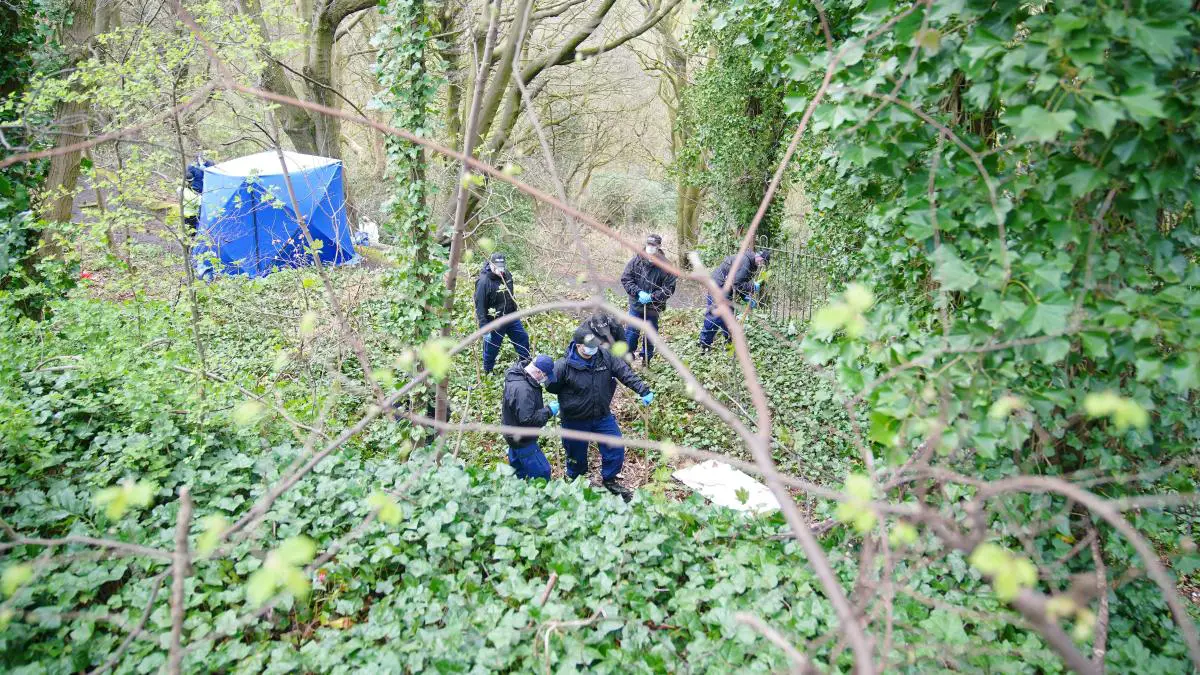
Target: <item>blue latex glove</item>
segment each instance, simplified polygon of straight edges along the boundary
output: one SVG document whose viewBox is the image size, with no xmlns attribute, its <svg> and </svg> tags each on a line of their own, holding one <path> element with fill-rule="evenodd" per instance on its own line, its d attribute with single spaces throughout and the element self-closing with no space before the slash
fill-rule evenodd
<svg viewBox="0 0 1200 675">
<path fill-rule="evenodd" d="M 752 297 L 749 301 L 749 307 L 752 309 L 756 308 L 758 304 L 756 300 Z"/>
<path fill-rule="evenodd" d="M 755 293 L 759 292 L 761 287 L 761 286 L 760 282 L 754 282 L 753 287 Z"/>
<path fill-rule="evenodd" d="M 559 404 L 555 401 L 551 401 L 547 406 L 552 416 L 557 416 L 559 412 L 560 408 Z"/>
<path fill-rule="evenodd" d="M 655 395 L 653 392 L 648 392 L 647 394 L 641 397 L 641 402 L 645 405 L 650 405 L 654 399 Z"/>
<path fill-rule="evenodd" d="M 652 298 L 651 293 L 644 291 L 638 291 L 638 301 L 642 304 L 647 304 L 651 302 Z"/>
</svg>

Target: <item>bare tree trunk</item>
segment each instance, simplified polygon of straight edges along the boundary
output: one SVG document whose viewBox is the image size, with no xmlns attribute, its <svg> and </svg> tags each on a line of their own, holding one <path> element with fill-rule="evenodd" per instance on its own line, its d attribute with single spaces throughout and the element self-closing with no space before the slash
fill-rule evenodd
<svg viewBox="0 0 1200 675">
<path fill-rule="evenodd" d="M 688 75 L 689 65 L 687 52 L 682 48 L 676 35 L 677 23 L 669 18 L 656 25 L 665 73 L 665 87 L 659 90 L 668 111 L 668 119 L 671 129 L 671 161 L 678 164 L 693 134 L 688 117 L 679 115 L 689 81 Z M 691 263 L 688 254 L 699 242 L 699 208 L 703 195 L 699 187 L 688 184 L 687 177 L 700 167 L 689 166 L 676 173 L 676 230 L 678 263 L 684 269 L 690 269 Z"/>
<path fill-rule="evenodd" d="M 121 26 L 121 16 L 120 11 L 121 3 L 116 0 L 100 0 L 96 8 L 95 19 L 94 34 L 99 35 L 107 33 L 115 30 Z"/>
<path fill-rule="evenodd" d="M 77 150 L 52 156 L 46 184 L 50 198 L 43 216 L 51 223 L 65 223 L 71 220 L 76 186 L 80 173 L 81 152 Z M 96 26 L 95 15 L 95 0 L 71 0 L 70 8 L 73 19 L 62 38 L 62 42 L 76 51 L 76 58 L 82 58 L 85 54 L 86 45 L 91 41 Z M 88 108 L 86 100 L 73 100 L 60 103 L 56 115 L 60 130 L 55 144 L 58 148 L 80 141 L 80 132 L 87 133 L 86 119 Z M 52 229 L 48 228 L 42 232 L 37 258 L 42 259 L 61 256 L 63 252 L 58 243 L 53 240 Z"/>
<path fill-rule="evenodd" d="M 304 69 L 309 95 L 309 100 L 330 108 L 340 108 L 341 98 L 335 92 L 333 85 L 333 55 L 337 25 L 329 12 L 322 12 L 316 19 L 308 57 L 308 62 Z M 340 120 L 336 117 L 328 115 L 313 115 L 315 129 L 317 153 L 323 156 L 335 158 L 341 158 L 341 131 Z"/>
<path fill-rule="evenodd" d="M 282 105 L 277 112 L 282 128 L 298 152 L 309 154 L 318 154 L 317 127 L 313 117 L 305 110 L 289 105 Z M 264 65 L 261 82 L 261 86 L 268 91 L 293 98 L 300 98 L 288 77 L 283 66 L 264 51 L 263 55 Z M 253 21 L 264 40 L 270 40 L 270 34 L 258 0 L 238 0 L 242 13 Z"/>
<path fill-rule="evenodd" d="M 702 197 L 701 191 L 697 186 L 685 185 L 680 178 L 677 187 L 677 222 L 676 226 L 678 262 L 683 269 L 690 269 L 691 265 L 687 254 L 696 248 L 699 241 L 700 228 L 699 223 L 700 204 Z"/>
<path fill-rule="evenodd" d="M 442 42 L 443 47 L 437 51 L 444 66 L 447 80 L 446 105 L 444 118 L 447 131 L 447 146 L 452 147 L 461 147 L 462 143 L 461 137 L 463 122 L 462 118 L 463 80 L 462 51 L 457 40 L 449 39 Z M 442 9 L 436 20 L 436 30 L 443 35 L 453 33 L 459 26 L 458 18 L 462 15 L 454 4 L 446 2 L 442 4 Z"/>
</svg>

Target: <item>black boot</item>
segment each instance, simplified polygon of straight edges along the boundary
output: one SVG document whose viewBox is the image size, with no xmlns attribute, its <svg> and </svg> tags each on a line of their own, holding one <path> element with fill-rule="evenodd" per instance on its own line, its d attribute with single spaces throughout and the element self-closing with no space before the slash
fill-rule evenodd
<svg viewBox="0 0 1200 675">
<path fill-rule="evenodd" d="M 627 503 L 631 501 L 633 494 L 630 490 L 621 484 L 615 479 L 615 478 L 603 481 L 603 486 L 610 492 L 621 497 Z"/>
</svg>

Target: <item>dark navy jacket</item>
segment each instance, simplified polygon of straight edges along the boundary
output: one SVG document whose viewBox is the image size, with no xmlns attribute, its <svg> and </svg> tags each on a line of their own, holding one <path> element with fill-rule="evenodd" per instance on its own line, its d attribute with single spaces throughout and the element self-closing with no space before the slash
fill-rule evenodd
<svg viewBox="0 0 1200 675">
<path fill-rule="evenodd" d="M 729 299 L 733 299 L 735 292 L 739 298 L 747 298 L 754 293 L 754 280 L 758 270 L 753 251 L 748 251 L 744 256 L 738 267 L 737 273 L 733 281 L 732 292 L 725 295 Z M 726 257 L 722 263 L 712 274 L 712 278 L 718 287 L 723 287 L 732 269 L 736 254 Z"/>
<path fill-rule="evenodd" d="M 611 402 L 616 390 L 618 380 L 642 397 L 651 390 L 623 359 L 615 357 L 607 349 L 601 349 L 590 359 L 585 359 L 577 352 L 573 342 L 566 356 L 555 361 L 555 383 L 547 385 L 547 391 L 557 394 L 563 419 L 594 420 L 611 415 Z"/>
<path fill-rule="evenodd" d="M 485 264 L 477 279 L 474 299 L 476 315 L 479 327 L 501 316 L 517 311 L 518 307 L 514 295 L 513 277 L 510 272 L 505 271 L 502 279 L 493 274 L 490 269 L 489 265 Z"/>
<path fill-rule="evenodd" d="M 629 309 L 632 314 L 641 315 L 644 309 L 646 316 L 656 316 L 666 308 L 667 301 L 675 292 L 677 280 L 675 276 L 658 267 L 643 255 L 636 255 L 628 262 L 621 277 L 621 282 L 629 297 Z M 648 291 L 652 298 L 650 303 L 643 305 L 638 301 L 638 291 Z M 660 252 L 655 256 L 665 261 L 667 259 Z"/>
<path fill-rule="evenodd" d="M 545 425 L 551 416 L 549 408 L 544 405 L 541 387 L 523 370 L 529 361 L 524 361 L 513 365 L 505 371 L 505 375 L 502 408 L 502 424 L 506 426 L 529 427 L 539 429 Z M 506 441 L 511 448 L 521 448 L 536 440 L 537 436 L 517 436 L 503 435 Z"/>
</svg>

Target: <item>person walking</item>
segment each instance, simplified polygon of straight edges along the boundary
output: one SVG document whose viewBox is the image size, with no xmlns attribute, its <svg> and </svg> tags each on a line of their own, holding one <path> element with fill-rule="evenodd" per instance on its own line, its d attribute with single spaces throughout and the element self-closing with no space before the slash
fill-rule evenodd
<svg viewBox="0 0 1200 675">
<path fill-rule="evenodd" d="M 660 313 L 666 308 L 667 302 L 676 290 L 677 278 L 653 263 L 652 258 L 667 261 L 661 249 L 662 237 L 652 233 L 646 238 L 645 255 L 636 255 L 628 261 L 621 278 L 621 282 L 629 297 L 629 315 L 643 319 L 658 331 Z M 642 331 L 634 326 L 627 326 L 624 335 L 625 341 L 636 359 Z M 648 366 L 655 350 L 648 336 L 646 337 L 641 352 L 643 366 Z"/>
<path fill-rule="evenodd" d="M 726 257 L 720 266 L 713 272 L 711 277 L 717 286 L 723 289 L 727 301 L 737 299 L 746 301 L 754 308 L 757 303 L 753 296 L 760 288 L 760 284 L 755 279 L 759 272 L 769 264 L 770 254 L 769 250 L 761 249 L 743 254 L 737 268 L 731 287 L 728 291 L 724 291 L 724 286 L 733 268 L 734 263 L 738 258 L 737 254 Z M 702 353 L 707 353 L 712 346 L 718 329 L 727 341 L 731 338 L 723 319 L 716 315 L 713 306 L 715 301 L 710 293 L 706 298 L 707 307 L 700 334 L 699 341 Z"/>
<path fill-rule="evenodd" d="M 542 387 L 554 383 L 554 361 L 548 355 L 539 355 L 531 362 L 518 362 L 505 371 L 502 407 L 502 424 L 506 426 L 527 427 L 540 430 L 559 411 L 559 404 L 553 401 L 547 404 L 543 402 Z M 508 446 L 508 460 L 518 477 L 523 479 L 540 478 L 547 480 L 551 478 L 550 464 L 540 448 L 538 436 L 507 435 L 503 436 Z"/>
<path fill-rule="evenodd" d="M 601 347 L 599 338 L 582 327 L 576 330 L 568 355 L 555 362 L 553 382 L 546 385 L 547 391 L 557 394 L 561 408 L 563 428 L 621 438 L 621 430 L 611 411 L 611 404 L 618 381 L 638 394 L 642 403 L 649 406 L 655 395 L 625 361 L 612 355 L 608 350 Z M 621 443 L 598 443 L 602 466 L 601 477 L 605 488 L 629 502 L 633 493 L 617 480 L 624 464 L 625 450 Z M 563 438 L 563 444 L 566 455 L 566 475 L 569 480 L 588 472 L 588 442 Z"/>
<path fill-rule="evenodd" d="M 501 253 L 495 253 L 487 261 L 478 276 L 474 298 L 476 317 L 480 327 L 496 319 L 517 311 L 518 307 L 515 299 L 513 278 L 506 266 L 506 257 Z M 506 335 L 512 343 L 520 361 L 530 361 L 529 336 L 518 318 L 488 333 L 483 339 L 483 369 L 486 375 L 492 373 Z"/>
</svg>

